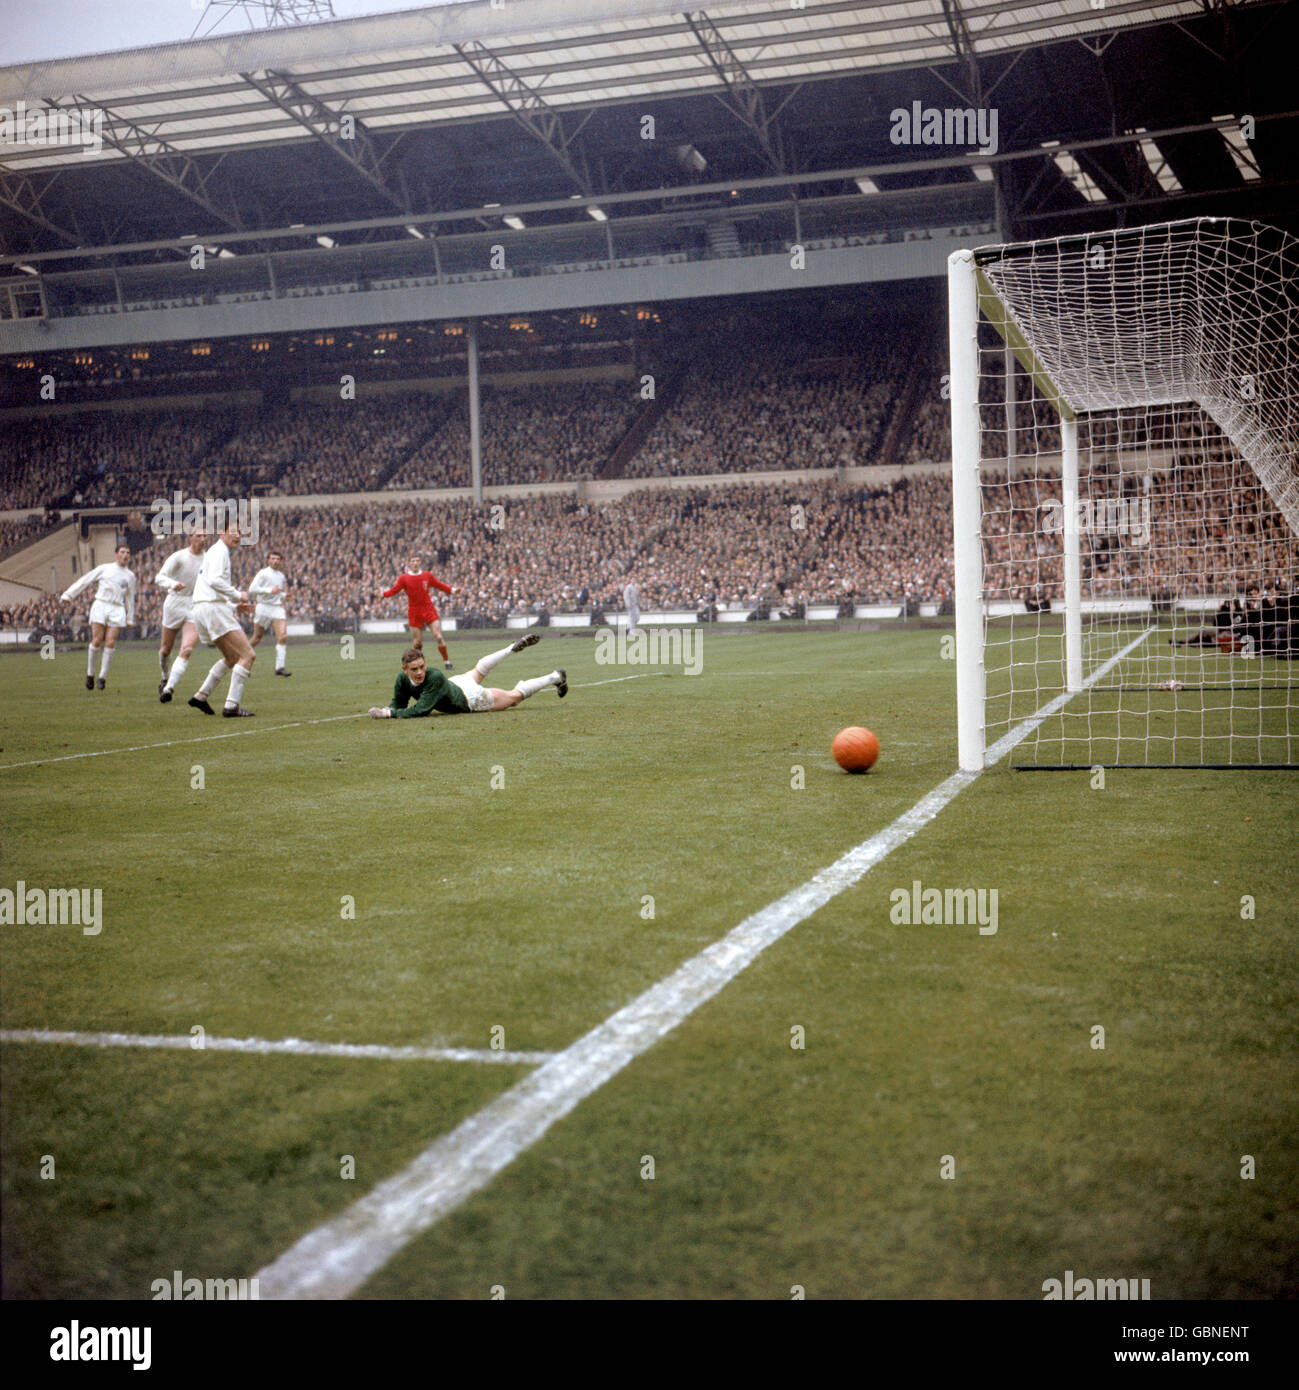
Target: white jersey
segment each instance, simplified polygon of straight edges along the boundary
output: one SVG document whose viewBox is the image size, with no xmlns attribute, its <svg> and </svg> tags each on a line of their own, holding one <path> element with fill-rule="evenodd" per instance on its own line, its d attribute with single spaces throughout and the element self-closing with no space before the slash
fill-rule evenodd
<svg viewBox="0 0 1299 1390">
<path fill-rule="evenodd" d="M 637 587 L 633 582 L 624 588 L 623 596 L 625 607 L 629 610 L 637 610 L 639 606 L 639 595 Z"/>
<path fill-rule="evenodd" d="M 84 575 L 66 590 L 62 596 L 63 600 L 69 600 L 97 581 L 96 601 L 125 608 L 127 626 L 133 623 L 136 577 L 130 569 L 113 561 L 96 567 Z"/>
<path fill-rule="evenodd" d="M 287 580 L 282 572 L 267 566 L 258 571 L 248 589 L 249 595 L 259 603 L 268 607 L 282 607 L 284 602 L 284 592 L 287 588 Z"/>
<path fill-rule="evenodd" d="M 223 540 L 219 538 L 204 552 L 194 587 L 193 600 L 195 604 L 208 603 L 239 603 L 241 593 L 230 581 L 231 566 L 229 548 Z"/>
<path fill-rule="evenodd" d="M 187 546 L 171 554 L 154 579 L 155 584 L 165 589 L 170 595 L 192 600 L 195 585 L 203 560 L 203 554 L 194 554 Z"/>
</svg>

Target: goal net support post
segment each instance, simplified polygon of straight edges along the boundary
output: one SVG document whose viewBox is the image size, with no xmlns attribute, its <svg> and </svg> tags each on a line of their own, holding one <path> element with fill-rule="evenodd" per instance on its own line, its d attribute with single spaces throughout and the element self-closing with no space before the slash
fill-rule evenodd
<svg viewBox="0 0 1299 1390">
<path fill-rule="evenodd" d="M 949 261 L 950 400 L 952 417 L 954 588 L 958 722 L 958 760 L 961 770 L 981 771 L 985 764 L 986 732 L 984 714 L 986 687 L 983 644 L 983 557 L 979 522 L 982 453 L 979 396 L 978 290 L 973 251 L 954 252 Z"/>
</svg>

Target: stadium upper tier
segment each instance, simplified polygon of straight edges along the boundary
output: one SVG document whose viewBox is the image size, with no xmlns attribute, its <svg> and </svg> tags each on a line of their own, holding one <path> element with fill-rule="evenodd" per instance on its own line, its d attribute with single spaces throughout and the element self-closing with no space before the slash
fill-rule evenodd
<svg viewBox="0 0 1299 1390">
<path fill-rule="evenodd" d="M 869 336 L 843 340 L 720 312 L 694 341 L 658 350 L 659 360 L 613 379 L 548 381 L 542 385 L 485 386 L 480 397 L 483 480 L 490 488 L 619 476 L 654 478 L 933 463 L 950 456 L 950 414 L 939 335 L 930 316 L 918 311 L 877 321 Z M 0 508 L 145 506 L 159 496 L 310 496 L 468 488 L 470 484 L 469 414 L 466 391 L 444 380 L 441 389 L 357 399 L 179 410 L 93 411 L 8 422 L 0 439 Z M 1028 378 L 1020 377 L 1015 455 L 1024 458 L 1056 454 L 1060 447 L 1059 426 Z M 999 351 L 985 352 L 984 401 L 993 457 L 1004 451 L 1004 400 Z M 1160 415 L 1127 424 L 1132 446 L 1173 444 L 1171 426 Z M 656 379 L 655 398 L 643 398 L 645 374 Z"/>
<path fill-rule="evenodd" d="M 762 471 L 853 466 L 881 461 L 882 439 L 916 363 L 910 353 L 921 330 L 936 331 L 934 323 L 918 313 L 880 323 L 878 340 L 840 340 L 750 315 L 717 313 L 698 336 L 654 350 L 654 360 L 636 370 L 624 362 L 621 379 L 549 381 L 542 385 L 484 386 L 481 395 L 481 446 L 485 484 L 493 486 L 592 478 L 605 472 L 620 442 L 641 415 L 652 427 L 630 460 L 632 476 Z M 468 393 L 446 379 L 435 390 L 328 404 L 304 401 L 237 409 L 105 411 L 13 421 L 0 439 L 0 509 L 45 505 L 141 505 L 177 489 L 193 495 L 318 495 L 470 486 Z M 657 382 L 653 400 L 644 396 L 646 374 Z M 935 372 L 925 391 L 937 397 L 940 373 Z"/>
</svg>

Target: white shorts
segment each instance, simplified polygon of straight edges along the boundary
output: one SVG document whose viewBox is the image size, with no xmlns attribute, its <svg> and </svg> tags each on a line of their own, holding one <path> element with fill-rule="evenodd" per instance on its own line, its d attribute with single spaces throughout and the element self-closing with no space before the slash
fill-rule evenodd
<svg viewBox="0 0 1299 1390">
<path fill-rule="evenodd" d="M 92 605 L 89 617 L 90 624 L 99 624 L 109 627 L 121 628 L 126 626 L 126 617 L 124 605 L 111 603 L 97 598 Z"/>
<path fill-rule="evenodd" d="M 192 620 L 193 601 L 189 595 L 168 594 L 164 600 L 161 627 L 172 630 L 179 629 L 184 623 Z"/>
<path fill-rule="evenodd" d="M 492 697 L 487 689 L 474 680 L 470 674 L 450 677 L 450 683 L 456 685 L 465 695 L 471 712 L 492 712 L 494 708 Z"/>
<path fill-rule="evenodd" d="M 214 645 L 218 639 L 235 630 L 242 631 L 232 604 L 208 601 L 193 604 L 191 618 L 196 628 L 200 641 L 207 645 Z"/>
<path fill-rule="evenodd" d="M 269 630 L 274 621 L 286 621 L 286 614 L 283 605 L 272 605 L 259 602 L 255 607 L 254 616 L 254 624 Z"/>
</svg>

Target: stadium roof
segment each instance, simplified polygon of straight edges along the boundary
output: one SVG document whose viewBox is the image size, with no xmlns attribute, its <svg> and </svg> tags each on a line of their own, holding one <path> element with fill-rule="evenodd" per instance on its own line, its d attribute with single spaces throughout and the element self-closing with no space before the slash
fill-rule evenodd
<svg viewBox="0 0 1299 1390">
<path fill-rule="evenodd" d="M 996 0 L 904 0 L 872 5 L 850 0 L 733 0 L 687 13 L 670 0 L 515 0 L 497 9 L 487 0 L 467 1 L 376 16 L 230 35 L 79 58 L 24 63 L 0 68 L 0 107 L 50 105 L 104 110 L 107 136 L 100 159 L 128 159 L 139 131 L 170 154 L 226 151 L 314 139 L 310 114 L 353 115 L 372 133 L 507 116 L 516 100 L 555 110 L 716 91 L 723 84 L 754 87 L 945 63 L 1203 14 L 1201 0 L 1111 0 L 1097 9 L 1079 0 Z M 21 172 L 88 163 L 81 147 L 3 148 L 3 167 Z"/>
<path fill-rule="evenodd" d="M 1299 117 L 1288 72 L 1267 58 L 1299 44 L 1299 7 L 1276 0 L 1057 0 L 899 0 L 877 5 L 842 0 L 735 0 L 688 13 L 668 0 L 471 0 L 441 6 L 0 68 L 0 298 L 5 276 L 174 264 L 197 239 L 238 262 L 284 250 L 329 252 L 489 231 L 525 238 L 600 232 L 599 245 L 561 259 L 582 261 L 669 250 L 683 218 L 736 220 L 780 201 L 806 237 L 875 233 L 880 217 L 916 194 L 927 200 L 910 224 L 921 231 L 987 221 L 973 183 L 1001 208 L 1005 235 L 1024 237 L 1214 213 L 1294 224 L 1299 175 Z M 995 147 L 894 140 L 892 116 L 915 106 L 987 110 L 1001 121 Z M 5 118 L 18 104 L 101 115 L 99 147 L 6 141 Z M 820 226 L 836 205 L 852 224 Z M 641 224 L 656 218 L 652 246 L 642 247 Z"/>
</svg>

